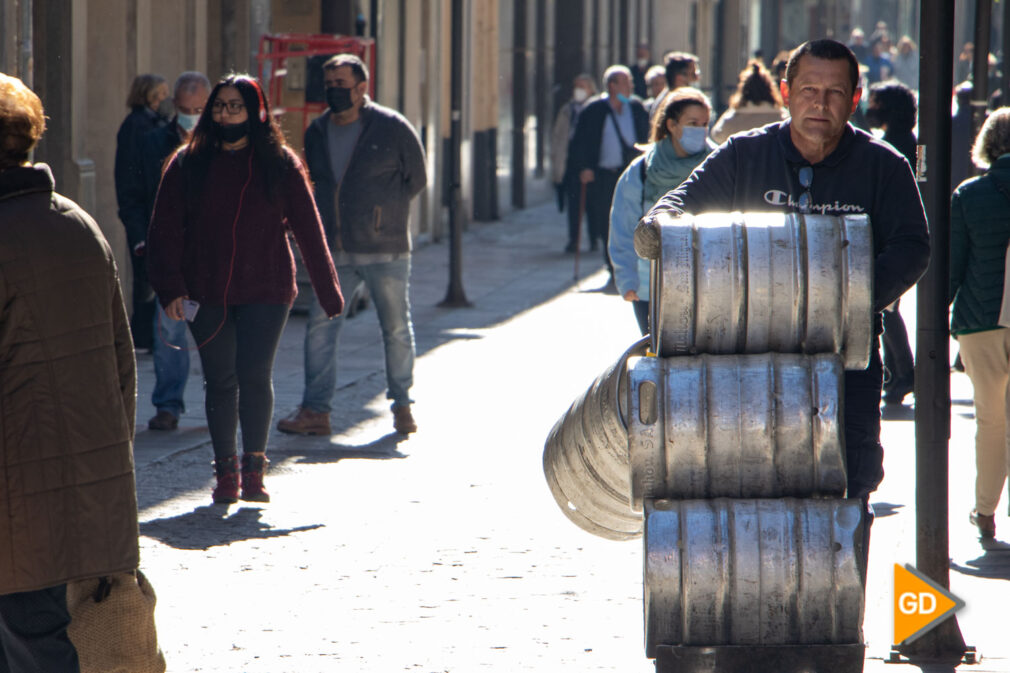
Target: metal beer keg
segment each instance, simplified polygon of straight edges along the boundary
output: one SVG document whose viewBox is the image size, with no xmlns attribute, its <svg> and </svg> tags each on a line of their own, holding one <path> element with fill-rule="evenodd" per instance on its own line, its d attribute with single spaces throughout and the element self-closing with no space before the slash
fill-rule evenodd
<svg viewBox="0 0 1010 673">
<path fill-rule="evenodd" d="M 645 498 L 753 498 L 843 496 L 846 486 L 841 412 L 844 376 L 840 356 L 767 353 L 748 355 L 705 355 L 693 357 L 633 358 L 629 361 L 628 443 L 631 467 L 631 498 L 633 507 L 640 511 Z"/>
<path fill-rule="evenodd" d="M 653 338 L 652 350 L 662 356 L 702 353 L 753 353 L 768 352 L 841 353 L 846 369 L 862 369 L 867 365 L 872 337 L 872 235 L 866 215 L 836 216 L 735 212 L 676 217 L 665 215 L 659 220 L 660 254 L 653 264 L 650 307 Z"/>
<path fill-rule="evenodd" d="M 544 473 L 552 494 L 564 514 L 580 528 L 604 538 L 622 540 L 638 537 L 642 532 L 642 515 L 632 510 L 630 502 L 630 472 L 628 460 L 628 438 L 626 426 L 627 377 L 627 362 L 630 357 L 645 355 L 648 339 L 642 339 L 631 347 L 592 384 L 573 404 L 552 429 L 545 444 L 543 459 Z"/>
<path fill-rule="evenodd" d="M 647 656 L 655 659 L 658 646 L 780 645 L 785 644 L 852 644 L 861 642 L 860 627 L 864 602 L 861 572 L 856 559 L 862 554 L 861 502 L 840 499 L 686 500 L 650 500 L 645 511 L 645 623 Z"/>
</svg>

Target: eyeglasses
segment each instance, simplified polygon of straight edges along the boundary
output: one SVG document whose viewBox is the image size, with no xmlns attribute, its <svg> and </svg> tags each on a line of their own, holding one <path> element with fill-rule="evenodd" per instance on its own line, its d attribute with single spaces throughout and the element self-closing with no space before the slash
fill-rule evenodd
<svg viewBox="0 0 1010 673">
<path fill-rule="evenodd" d="M 221 114 L 226 107 L 231 114 L 239 114 L 246 106 L 240 101 L 233 100 L 228 102 L 220 101 L 215 101 L 211 108 L 214 114 Z"/>
<path fill-rule="evenodd" d="M 798 200 L 798 204 L 801 214 L 807 214 L 811 213 L 812 197 L 810 190 L 812 181 L 813 170 L 811 166 L 805 166 L 800 168 L 799 173 L 799 179 L 801 186 L 805 191 L 800 196 Z"/>
</svg>

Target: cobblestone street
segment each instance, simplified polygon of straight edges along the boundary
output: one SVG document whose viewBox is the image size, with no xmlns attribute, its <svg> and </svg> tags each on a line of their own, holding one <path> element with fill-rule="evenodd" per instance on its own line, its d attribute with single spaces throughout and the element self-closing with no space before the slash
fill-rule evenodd
<svg viewBox="0 0 1010 673">
<path fill-rule="evenodd" d="M 563 227 L 556 211 L 541 207 L 515 213 L 503 223 L 476 226 L 466 236 L 466 290 L 474 309 L 437 309 L 445 288 L 444 245 L 428 245 L 415 252 L 413 297 L 419 356 L 412 393 L 420 431 L 406 440 L 392 432 L 375 317 L 371 310 L 349 321 L 343 335 L 340 377 L 331 438 L 295 437 L 273 432 L 269 450 L 271 504 L 210 505 L 211 458 L 196 364 L 187 392 L 188 411 L 175 433 L 152 433 L 139 424 L 137 451 L 143 566 L 159 594 L 158 629 L 171 671 L 319 671 L 652 671 L 643 649 L 641 541 L 609 542 L 579 530 L 559 512 L 542 478 L 541 455 L 546 433 L 579 394 L 637 338 L 631 308 L 617 297 L 598 291 L 607 279 L 596 255 L 581 261 L 593 274 L 572 286 L 572 258 L 559 253 Z M 1006 603 L 1008 568 L 999 544 L 984 554 L 967 521 L 973 475 L 970 384 L 961 374 L 953 378 L 954 415 L 952 460 L 952 590 L 969 604 L 958 616 L 967 642 L 978 647 L 984 661 L 966 671 L 1010 671 L 994 606 Z M 910 407 L 901 408 L 884 422 L 887 478 L 872 500 L 880 517 L 874 527 L 866 613 L 867 671 L 920 669 L 884 664 L 891 638 L 891 569 L 894 563 L 914 563 L 914 440 Z M 303 317 L 294 316 L 287 327 L 275 371 L 276 420 L 300 402 Z M 151 358 L 141 355 L 140 421 L 150 415 Z M 914 315 L 914 301 L 902 304 L 907 320 Z"/>
</svg>

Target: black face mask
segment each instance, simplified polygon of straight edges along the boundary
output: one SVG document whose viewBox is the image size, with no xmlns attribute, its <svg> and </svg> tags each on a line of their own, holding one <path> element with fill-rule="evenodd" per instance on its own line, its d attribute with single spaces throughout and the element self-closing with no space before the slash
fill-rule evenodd
<svg viewBox="0 0 1010 673">
<path fill-rule="evenodd" d="M 347 110 L 354 106 L 351 96 L 351 88 L 339 87 L 330 87 L 326 89 L 326 100 L 328 105 L 333 112 L 338 114 Z"/>
<path fill-rule="evenodd" d="M 249 131 L 249 122 L 246 120 L 242 122 L 231 124 L 225 124 L 218 122 L 214 122 L 214 129 L 219 139 L 225 143 L 234 143 L 248 135 Z"/>
</svg>

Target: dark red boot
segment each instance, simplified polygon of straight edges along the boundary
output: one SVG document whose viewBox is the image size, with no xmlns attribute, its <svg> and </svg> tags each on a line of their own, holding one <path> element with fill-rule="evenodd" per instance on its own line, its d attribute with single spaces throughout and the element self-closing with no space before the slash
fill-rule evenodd
<svg viewBox="0 0 1010 673">
<path fill-rule="evenodd" d="M 239 469 L 237 456 L 233 455 L 227 458 L 214 460 L 214 465 L 217 482 L 212 494 L 214 503 L 229 504 L 237 502 L 239 494 Z"/>
<path fill-rule="evenodd" d="M 242 454 L 242 484 L 241 499 L 245 501 L 260 502 L 270 502 L 270 497 L 263 484 L 265 470 L 268 462 L 264 454 L 260 453 Z"/>
</svg>

